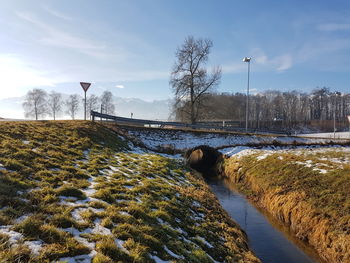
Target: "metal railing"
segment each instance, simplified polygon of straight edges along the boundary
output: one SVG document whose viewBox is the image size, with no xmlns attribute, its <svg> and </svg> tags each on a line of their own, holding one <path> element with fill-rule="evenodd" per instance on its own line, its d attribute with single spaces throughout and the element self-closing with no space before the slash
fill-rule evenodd
<svg viewBox="0 0 350 263">
<path fill-rule="evenodd" d="M 245 133 L 247 132 L 245 128 L 239 126 L 240 122 L 227 120 L 223 121 L 200 121 L 195 124 L 185 123 L 181 122 L 165 121 L 150 120 L 129 118 L 116 116 L 100 113 L 95 111 L 91 111 L 92 121 L 97 120 L 97 118 L 114 121 L 120 125 L 130 125 L 142 127 L 165 128 L 187 128 L 199 130 L 212 130 L 232 132 L 236 132 Z M 286 135 L 288 136 L 293 135 L 286 131 L 267 129 L 256 129 L 250 128 L 247 133 L 264 134 L 272 134 L 280 136 Z"/>
</svg>

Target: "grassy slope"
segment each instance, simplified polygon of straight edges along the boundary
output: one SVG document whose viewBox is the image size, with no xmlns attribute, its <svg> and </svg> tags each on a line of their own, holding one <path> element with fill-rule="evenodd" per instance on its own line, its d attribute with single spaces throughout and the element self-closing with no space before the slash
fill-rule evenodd
<svg viewBox="0 0 350 263">
<path fill-rule="evenodd" d="M 254 153 L 238 158 L 233 157 L 225 161 L 224 167 L 225 173 L 235 185 L 259 205 L 264 208 L 281 221 L 289 225 L 297 237 L 310 243 L 327 262 L 350 262 L 350 152 L 346 149 L 330 148 L 326 150 L 298 150 L 282 151 L 259 158 L 262 154 Z"/>
<path fill-rule="evenodd" d="M 0 262 L 45 262 L 70 260 L 79 258 L 99 262 L 152 262 L 162 260 L 178 262 L 211 262 L 215 260 L 221 262 L 259 262 L 248 249 L 245 236 L 237 226 L 222 209 L 215 197 L 200 177 L 191 174 L 177 161 L 152 154 L 139 154 L 128 152 L 128 145 L 124 140 L 104 127 L 91 122 L 41 122 L 13 123 L 0 123 Z"/>
</svg>

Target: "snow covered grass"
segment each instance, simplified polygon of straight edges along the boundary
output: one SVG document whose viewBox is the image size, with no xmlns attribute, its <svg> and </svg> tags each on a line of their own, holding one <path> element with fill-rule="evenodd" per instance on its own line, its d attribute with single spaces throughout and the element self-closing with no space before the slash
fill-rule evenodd
<svg viewBox="0 0 350 263">
<path fill-rule="evenodd" d="M 331 139 L 294 137 L 282 136 L 259 135 L 259 134 L 250 135 L 239 133 L 209 132 L 172 130 L 148 129 L 130 129 L 128 133 L 151 149 L 164 149 L 183 150 L 192 148 L 201 145 L 207 145 L 215 148 L 219 148 L 225 146 L 251 145 L 254 144 L 300 144 L 323 143 L 331 142 Z"/>
<path fill-rule="evenodd" d="M 131 149 L 131 144 L 106 128 L 96 123 L 78 122 L 60 122 L 0 123 L 0 261 L 9 262 L 167 262 L 175 261 L 186 262 L 230 262 L 234 261 L 259 262 L 247 247 L 246 238 L 237 225 L 227 215 L 200 176 L 190 173 L 183 165 L 181 160 L 144 152 L 139 148 Z"/>
</svg>

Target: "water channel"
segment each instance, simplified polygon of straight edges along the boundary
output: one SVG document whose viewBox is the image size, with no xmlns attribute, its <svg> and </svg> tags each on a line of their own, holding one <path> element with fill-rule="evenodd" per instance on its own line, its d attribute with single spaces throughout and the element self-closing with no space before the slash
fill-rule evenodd
<svg viewBox="0 0 350 263">
<path fill-rule="evenodd" d="M 292 237 L 287 228 L 283 226 L 276 221 L 264 214 L 256 208 L 244 197 L 235 191 L 229 183 L 219 179 L 207 179 L 207 182 L 219 200 L 223 207 L 228 213 L 241 227 L 247 234 L 249 241 L 249 245 L 261 261 L 265 263 L 301 263 L 322 262 L 313 250 L 297 239 Z"/>
</svg>

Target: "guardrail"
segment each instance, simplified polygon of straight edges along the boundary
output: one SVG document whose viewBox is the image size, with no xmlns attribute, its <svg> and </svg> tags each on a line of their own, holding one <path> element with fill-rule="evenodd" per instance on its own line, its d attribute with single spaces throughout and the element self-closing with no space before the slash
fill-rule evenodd
<svg viewBox="0 0 350 263">
<path fill-rule="evenodd" d="M 119 124 L 130 124 L 140 126 L 147 126 L 163 128 L 166 127 L 189 128 L 198 129 L 207 129 L 228 130 L 232 130 L 233 128 L 224 125 L 231 125 L 236 122 L 229 121 L 229 122 L 216 121 L 210 122 L 199 122 L 195 124 L 183 123 L 184 122 L 162 121 L 152 120 L 138 119 L 122 117 L 105 114 L 94 111 L 91 111 L 92 120 L 98 120 L 95 118 L 98 118 L 115 121 Z"/>
<path fill-rule="evenodd" d="M 239 122 L 233 121 L 217 121 L 199 122 L 195 124 L 184 123 L 182 122 L 162 121 L 150 120 L 129 118 L 116 116 L 100 113 L 95 111 L 91 111 L 92 120 L 94 121 L 98 118 L 114 121 L 121 125 L 131 125 L 145 127 L 170 128 L 184 128 L 199 129 L 212 130 L 229 131 L 233 131 L 246 132 L 245 128 L 236 127 Z M 280 131 L 273 131 L 259 131 L 259 133 L 287 134 Z M 258 132 L 255 130 L 249 128 L 248 132 L 253 133 Z"/>
</svg>

